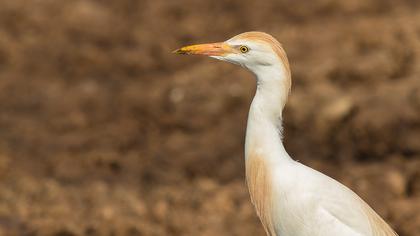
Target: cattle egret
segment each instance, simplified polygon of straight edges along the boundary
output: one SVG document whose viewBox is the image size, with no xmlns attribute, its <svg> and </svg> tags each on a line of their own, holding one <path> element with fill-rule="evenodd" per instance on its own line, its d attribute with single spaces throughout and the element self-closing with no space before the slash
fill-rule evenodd
<svg viewBox="0 0 420 236">
<path fill-rule="evenodd" d="M 252 101 L 249 113 L 246 134 L 245 149 L 246 179 L 252 202 L 261 221 L 267 235 L 272 236 L 393 236 L 397 235 L 389 225 L 366 203 L 350 189 L 333 179 L 292 159 L 285 150 L 282 141 L 282 111 L 286 103 L 291 86 L 291 74 L 287 57 L 280 43 L 270 35 L 260 32 L 247 32 L 238 35 L 224 42 L 186 46 L 174 51 L 174 53 L 181 54 L 206 55 L 216 59 L 233 63 L 248 69 L 255 74 L 257 83 L 256 93 Z"/>
</svg>

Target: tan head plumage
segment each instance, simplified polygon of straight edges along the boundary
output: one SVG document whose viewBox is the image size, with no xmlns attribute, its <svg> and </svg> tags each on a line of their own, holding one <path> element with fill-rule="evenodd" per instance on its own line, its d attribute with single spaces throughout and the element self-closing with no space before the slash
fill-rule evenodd
<svg viewBox="0 0 420 236">
<path fill-rule="evenodd" d="M 252 32 L 245 32 L 233 37 L 233 39 L 244 39 L 254 41 L 260 41 L 266 43 L 271 46 L 273 50 L 277 55 L 280 59 L 284 65 L 286 71 L 289 75 L 289 77 L 291 73 L 290 70 L 290 66 L 287 57 L 286 53 L 283 48 L 281 44 L 273 37 L 267 33 L 255 31 L 250 31 Z"/>
<path fill-rule="evenodd" d="M 287 55 L 280 42 L 279 42 L 272 36 L 266 33 L 257 31 L 252 31 L 248 32 L 245 32 L 233 37 L 232 39 L 242 39 L 252 41 L 258 41 L 263 42 L 269 45 L 280 60 L 283 64 L 287 79 L 286 78 L 285 85 L 286 89 L 290 92 L 291 86 L 291 74 L 290 65 L 288 60 Z"/>
</svg>

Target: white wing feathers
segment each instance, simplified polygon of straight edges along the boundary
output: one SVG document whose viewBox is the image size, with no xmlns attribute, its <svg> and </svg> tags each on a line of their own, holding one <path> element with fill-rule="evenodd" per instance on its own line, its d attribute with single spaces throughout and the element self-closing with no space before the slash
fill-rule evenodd
<svg viewBox="0 0 420 236">
<path fill-rule="evenodd" d="M 399 236 L 376 212 L 355 193 L 344 185 L 327 176 L 322 174 L 326 179 L 322 177 L 325 189 L 320 194 L 320 206 L 332 216 L 336 218 L 340 222 L 352 229 L 357 234 L 369 236 Z"/>
</svg>

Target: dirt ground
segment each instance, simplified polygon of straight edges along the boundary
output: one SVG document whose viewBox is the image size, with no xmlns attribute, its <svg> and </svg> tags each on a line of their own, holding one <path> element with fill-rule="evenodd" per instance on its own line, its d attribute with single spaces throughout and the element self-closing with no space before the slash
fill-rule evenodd
<svg viewBox="0 0 420 236">
<path fill-rule="evenodd" d="M 293 83 L 292 93 L 285 111 L 285 135 L 286 148 L 292 157 L 341 181 L 358 193 L 403 236 L 420 236 L 420 2 L 415 0 L 358 0 L 350 1 L 316 0 L 309 1 L 277 0 L 258 1 L 244 0 L 208 1 L 178 0 L 79 0 L 67 1 L 45 0 L 1 0 L 0 5 L 0 235 L 57 236 L 133 235 L 155 236 L 159 235 L 246 236 L 265 235 L 251 205 L 244 181 L 243 145 L 247 113 L 255 88 L 254 76 L 238 67 L 205 58 L 171 55 L 172 50 L 185 44 L 220 41 L 245 31 L 256 30 L 269 32 L 283 43 L 291 63 Z"/>
</svg>

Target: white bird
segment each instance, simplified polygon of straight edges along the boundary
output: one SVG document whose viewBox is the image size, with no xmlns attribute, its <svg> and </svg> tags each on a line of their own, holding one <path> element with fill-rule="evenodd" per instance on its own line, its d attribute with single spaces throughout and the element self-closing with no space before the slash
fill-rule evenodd
<svg viewBox="0 0 420 236">
<path fill-rule="evenodd" d="M 240 65 L 254 73 L 257 81 L 257 89 L 250 108 L 247 126 L 245 148 L 246 178 L 252 202 L 267 234 L 271 236 L 392 236 L 398 235 L 373 209 L 351 190 L 334 179 L 300 163 L 292 159 L 286 151 L 282 142 L 282 111 L 286 103 L 291 86 L 291 74 L 287 57 L 280 43 L 270 35 L 262 32 L 247 32 L 238 35 L 224 42 L 186 46 L 174 51 L 174 53 L 203 55 Z"/>
</svg>

